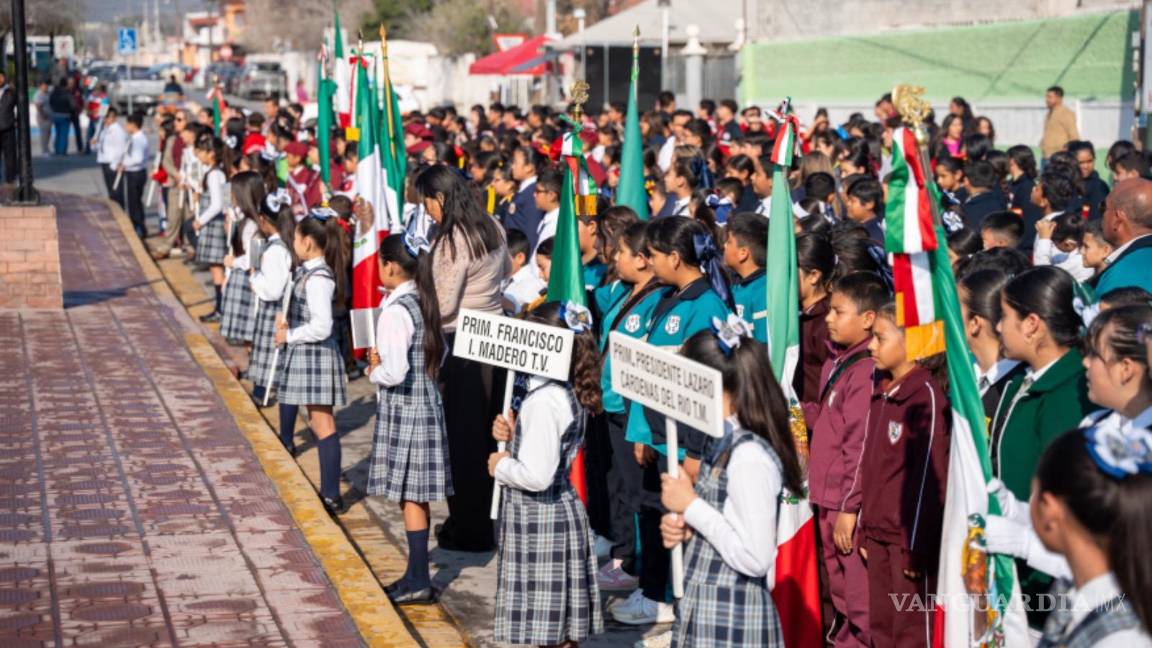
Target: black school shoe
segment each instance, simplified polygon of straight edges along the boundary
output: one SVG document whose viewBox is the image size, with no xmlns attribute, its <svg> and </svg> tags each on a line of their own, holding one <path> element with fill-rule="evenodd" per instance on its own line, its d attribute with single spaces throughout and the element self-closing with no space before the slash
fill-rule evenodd
<svg viewBox="0 0 1152 648">
<path fill-rule="evenodd" d="M 434 587 L 429 586 L 418 590 L 406 591 L 397 591 L 387 594 L 394 604 L 399 606 L 408 605 L 430 605 L 438 602 L 438 594 Z"/>
<path fill-rule="evenodd" d="M 334 516 L 345 513 L 347 509 L 344 502 L 341 497 L 337 496 L 336 498 L 321 497 L 324 507 L 329 514 Z"/>
<path fill-rule="evenodd" d="M 200 322 L 205 323 L 213 323 L 221 321 L 221 315 L 218 311 L 214 311 L 210 313 L 199 317 Z"/>
</svg>

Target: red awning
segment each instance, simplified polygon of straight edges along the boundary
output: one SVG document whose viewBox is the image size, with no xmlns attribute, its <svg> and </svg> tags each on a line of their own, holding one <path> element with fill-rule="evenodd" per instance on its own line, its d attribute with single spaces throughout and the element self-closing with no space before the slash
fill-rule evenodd
<svg viewBox="0 0 1152 648">
<path fill-rule="evenodd" d="M 537 76 L 546 73 L 548 65 L 543 59 L 543 48 L 549 41 L 546 36 L 542 35 L 529 39 L 520 45 L 503 52 L 498 52 L 479 59 L 470 65 L 469 73 L 475 75 L 507 75 L 511 74 Z M 530 62 L 535 64 L 525 68 L 524 64 Z"/>
</svg>

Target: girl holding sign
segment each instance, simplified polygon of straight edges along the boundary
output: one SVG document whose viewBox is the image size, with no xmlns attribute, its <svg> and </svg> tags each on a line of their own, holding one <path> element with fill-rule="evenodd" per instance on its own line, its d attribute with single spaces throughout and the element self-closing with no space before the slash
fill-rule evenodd
<svg viewBox="0 0 1152 648">
<path fill-rule="evenodd" d="M 369 381 L 378 387 L 377 422 L 369 468 L 367 495 L 380 495 L 401 505 L 408 544 L 408 567 L 402 578 L 384 588 L 395 604 L 426 604 L 436 600 L 429 573 L 428 550 L 430 515 L 429 502 L 446 500 L 453 492 L 441 395 L 435 383 L 445 350 L 430 263 L 427 241 L 410 233 L 392 235 L 381 241 L 378 260 L 381 283 L 390 292 L 381 305 L 374 346 L 370 353 Z"/>
<path fill-rule="evenodd" d="M 292 434 L 298 406 L 308 407 L 309 424 L 317 439 L 320 468 L 320 495 L 325 508 L 334 515 L 345 511 L 339 489 L 341 449 L 332 409 L 345 404 L 346 394 L 344 363 L 333 330 L 333 303 L 343 303 L 347 290 L 347 274 L 332 270 L 344 268 L 344 248 L 339 224 L 335 218 L 308 216 L 296 226 L 294 248 L 301 262 L 296 274 L 286 319 L 283 315 L 277 318 L 276 344 L 287 344 L 282 370 L 277 377 L 278 398 L 280 402 L 282 435 Z"/>
<path fill-rule="evenodd" d="M 721 254 L 707 228 L 701 222 L 685 217 L 666 217 L 648 223 L 646 231 L 647 251 L 655 277 L 671 290 L 665 290 L 646 325 L 647 342 L 655 346 L 677 349 L 695 333 L 710 330 L 712 318 L 726 320 L 733 308 Z M 628 442 L 646 444 L 639 524 L 641 551 L 640 589 L 610 609 L 614 618 L 621 623 L 636 625 L 671 622 L 674 618 L 673 606 L 665 600 L 669 580 L 670 554 L 662 548 L 659 527 L 663 510 L 659 502 L 660 474 L 666 470 L 663 417 L 632 402 L 629 408 L 626 435 Z M 682 433 L 681 446 L 687 454 L 685 468 L 692 476 L 697 472 L 702 442 L 701 433 L 686 428 Z"/>
<path fill-rule="evenodd" d="M 495 640 L 500 643 L 542 645 L 571 645 L 603 630 L 592 536 L 585 509 L 570 480 L 568 471 L 583 444 L 587 417 L 600 411 L 599 361 L 588 310 L 571 302 L 548 302 L 531 313 L 528 320 L 575 331 L 570 378 L 567 384 L 534 375 L 528 378 L 528 389 L 517 415 L 512 412 L 497 417 L 491 431 L 496 441 L 509 443 L 508 451 L 490 454 L 488 472 L 504 487 L 499 529 Z"/>
<path fill-rule="evenodd" d="M 751 327 L 734 317 L 707 331 L 699 332 L 688 339 L 680 350 L 683 356 L 721 372 L 724 389 L 725 436 L 709 444 L 695 483 L 683 470 L 676 479 L 666 474 L 662 478 L 662 501 L 669 512 L 663 516 L 660 528 L 665 548 L 685 542 L 685 593 L 678 603 L 673 635 L 673 646 L 785 646 L 769 583 L 776 561 L 777 502 L 791 493 L 804 492 L 802 471 L 789 426 L 788 407 L 780 387 L 763 365 L 767 349 L 751 337 Z"/>
<path fill-rule="evenodd" d="M 290 198 L 286 190 L 281 189 L 257 201 L 264 189 L 250 185 L 251 199 L 259 205 L 258 226 L 264 241 L 253 258 L 250 281 L 256 302 L 253 331 L 253 344 L 247 374 L 253 385 L 253 398 L 258 406 L 263 403 L 266 393 L 273 386 L 266 383 L 275 347 L 276 317 L 295 262 L 291 244 L 294 239 L 295 221 L 290 208 Z M 291 453 L 294 449 L 290 436 L 285 446 Z"/>
</svg>

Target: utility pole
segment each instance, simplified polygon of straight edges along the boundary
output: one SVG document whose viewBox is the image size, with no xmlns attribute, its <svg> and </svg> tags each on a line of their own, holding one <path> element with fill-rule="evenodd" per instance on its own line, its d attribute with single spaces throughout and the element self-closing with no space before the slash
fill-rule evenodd
<svg viewBox="0 0 1152 648">
<path fill-rule="evenodd" d="M 15 68 L 15 90 L 17 113 L 17 155 L 19 170 L 19 185 L 15 193 L 14 204 L 25 205 L 39 205 L 39 195 L 33 185 L 30 133 L 28 58 L 25 8 L 24 0 L 11 0 L 11 10 Z"/>
</svg>

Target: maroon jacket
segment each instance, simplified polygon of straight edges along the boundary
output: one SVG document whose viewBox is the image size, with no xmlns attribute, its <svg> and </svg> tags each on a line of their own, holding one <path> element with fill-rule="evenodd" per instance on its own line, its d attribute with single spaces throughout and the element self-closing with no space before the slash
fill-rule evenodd
<svg viewBox="0 0 1152 648">
<path fill-rule="evenodd" d="M 925 368 L 917 367 L 901 381 L 876 390 L 869 411 L 862 472 L 868 476 L 854 489 L 862 492 L 861 514 L 858 523 L 864 536 L 876 541 L 901 546 L 905 569 L 922 570 L 934 566 L 939 551 L 950 447 L 950 407 L 947 396 Z"/>
<path fill-rule="evenodd" d="M 860 489 L 853 486 L 861 479 L 861 464 L 865 434 L 866 415 L 875 385 L 874 362 L 867 352 L 870 337 L 847 349 L 840 349 L 829 343 L 830 355 L 821 372 L 821 393 L 814 395 L 819 401 L 802 403 L 805 419 L 811 431 L 809 466 L 810 499 L 813 504 L 831 510 L 855 512 L 860 508 Z"/>
<path fill-rule="evenodd" d="M 799 402 L 818 400 L 821 384 L 821 375 L 824 364 L 828 357 L 828 333 L 825 319 L 829 310 L 829 298 L 826 297 L 800 313 L 799 365 L 794 377 L 793 385 Z"/>
</svg>

